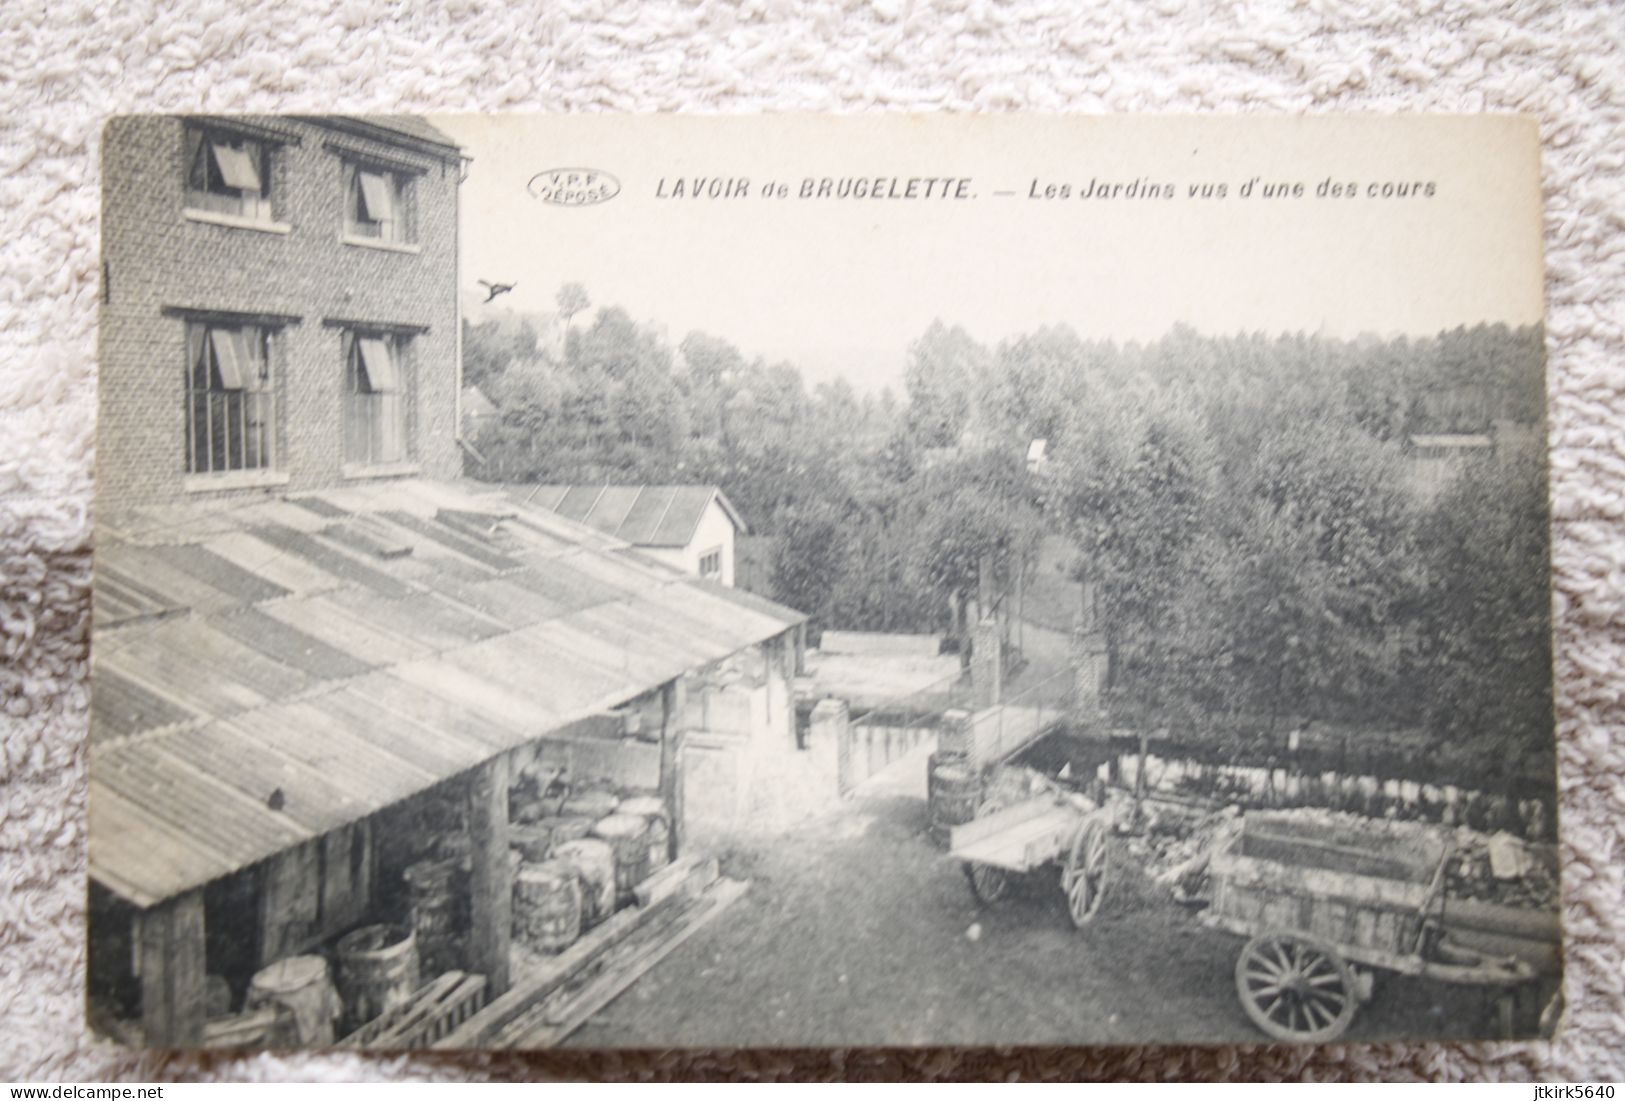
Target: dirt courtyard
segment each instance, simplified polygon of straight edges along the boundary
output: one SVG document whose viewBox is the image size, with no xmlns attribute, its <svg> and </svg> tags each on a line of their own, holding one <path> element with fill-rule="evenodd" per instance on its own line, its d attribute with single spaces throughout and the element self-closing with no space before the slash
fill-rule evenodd
<svg viewBox="0 0 1625 1101">
<path fill-rule="evenodd" d="M 1055 881 L 1035 878 L 989 909 L 974 901 L 960 866 L 926 838 L 926 803 L 899 785 L 870 787 L 833 814 L 785 835 L 723 852 L 723 874 L 752 881 L 745 898 L 644 976 L 567 1041 L 569 1047 L 732 1047 L 1077 1044 L 1130 1044 L 1184 1039 L 1218 1043 L 1263 1043 L 1236 1001 L 1232 974 L 1241 940 L 1206 928 L 1130 865 L 1119 849 L 1106 908 L 1086 932 L 1071 928 Z M 1370 1042 L 1423 1034 L 1445 1040 L 1483 1034 L 1489 1004 L 1471 990 L 1385 975 L 1347 1033 L 1346 1042 Z"/>
</svg>

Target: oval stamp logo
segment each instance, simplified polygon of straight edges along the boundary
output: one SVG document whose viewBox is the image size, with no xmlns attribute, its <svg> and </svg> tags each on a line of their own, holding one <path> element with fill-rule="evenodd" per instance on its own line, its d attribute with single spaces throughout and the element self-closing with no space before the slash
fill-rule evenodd
<svg viewBox="0 0 1625 1101">
<path fill-rule="evenodd" d="M 534 197 L 550 204 L 570 207 L 595 205 L 612 199 L 621 191 L 620 181 L 612 174 L 593 168 L 566 167 L 546 170 L 534 175 L 526 186 Z"/>
</svg>

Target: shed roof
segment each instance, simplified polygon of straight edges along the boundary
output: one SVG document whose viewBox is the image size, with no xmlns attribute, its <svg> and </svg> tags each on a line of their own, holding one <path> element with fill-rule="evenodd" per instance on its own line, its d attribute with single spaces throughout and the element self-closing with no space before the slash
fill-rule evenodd
<svg viewBox="0 0 1625 1101">
<path fill-rule="evenodd" d="M 90 791 L 90 874 L 136 905 L 149 906 L 359 819 L 514 747 L 632 698 L 685 672 L 782 633 L 805 618 L 790 609 L 704 582 L 638 555 L 621 540 L 469 485 L 408 481 L 257 500 L 152 508 L 99 523 L 94 586 L 95 624 Z"/>
<path fill-rule="evenodd" d="M 719 487 L 704 485 L 514 485 L 507 487 L 508 497 L 519 502 L 540 506 L 641 547 L 682 548 L 690 543 L 708 507 L 715 501 L 742 535 L 750 530 Z"/>
</svg>

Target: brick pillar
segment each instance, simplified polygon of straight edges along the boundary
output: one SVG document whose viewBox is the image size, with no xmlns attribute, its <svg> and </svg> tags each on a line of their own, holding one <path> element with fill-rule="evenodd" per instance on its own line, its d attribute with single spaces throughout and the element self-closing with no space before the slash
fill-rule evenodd
<svg viewBox="0 0 1625 1101">
<path fill-rule="evenodd" d="M 827 754 L 834 758 L 834 781 L 837 793 L 844 796 L 854 785 L 851 738 L 848 705 L 844 700 L 825 698 L 815 705 L 810 715 L 809 750 L 823 758 Z"/>
<path fill-rule="evenodd" d="M 1073 694 L 1075 715 L 1081 728 L 1092 731 L 1103 727 L 1105 719 L 1104 704 L 1107 669 L 1107 649 L 1103 632 L 1087 625 L 1087 620 L 1080 616 L 1075 622 L 1071 640 L 1071 662 L 1074 674 Z"/>
<path fill-rule="evenodd" d="M 971 669 L 971 678 L 978 708 L 997 706 L 1002 700 L 1003 655 L 1000 625 L 996 617 L 989 615 L 982 618 L 974 629 Z"/>
<path fill-rule="evenodd" d="M 959 753 L 969 757 L 975 757 L 973 717 L 969 711 L 953 709 L 944 712 L 938 738 L 938 752 L 949 753 Z"/>
</svg>

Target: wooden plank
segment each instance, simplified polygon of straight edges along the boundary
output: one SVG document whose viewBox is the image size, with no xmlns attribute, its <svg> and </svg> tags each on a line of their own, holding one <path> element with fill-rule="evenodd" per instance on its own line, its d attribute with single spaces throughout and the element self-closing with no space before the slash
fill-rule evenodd
<svg viewBox="0 0 1625 1101">
<path fill-rule="evenodd" d="M 957 850 L 964 846 L 975 844 L 1013 829 L 1028 821 L 1060 808 L 1047 796 L 1028 800 L 953 828 L 950 835 L 950 850 Z"/>
<path fill-rule="evenodd" d="M 143 1035 L 147 1046 L 157 1048 L 185 1048 L 202 1046 L 204 1036 L 205 1010 L 205 942 L 203 897 L 201 890 L 193 890 L 141 913 L 139 930 Z"/>
<path fill-rule="evenodd" d="M 707 885 L 716 881 L 720 876 L 719 866 L 715 857 L 687 856 L 667 865 L 635 886 L 634 893 L 638 907 L 649 907 L 683 891 L 692 880 Z"/>
<path fill-rule="evenodd" d="M 454 1050 L 487 1047 L 492 1039 L 558 989 L 590 962 L 639 930 L 687 904 L 714 881 L 716 866 L 714 860 L 690 866 L 683 877 L 683 888 L 646 907 L 623 909 L 581 937 L 544 967 L 522 977 L 504 994 L 495 998 L 482 1010 L 435 1045 L 436 1049 Z"/>
<path fill-rule="evenodd" d="M 453 1011 L 458 1001 L 485 988 L 484 977 L 452 970 L 436 977 L 418 987 L 405 1002 L 363 1026 L 340 1041 L 343 1047 L 375 1049 L 407 1049 L 423 1045 L 414 1042 L 418 1033 L 431 1029 L 437 1016 Z"/>
<path fill-rule="evenodd" d="M 686 688 L 682 678 L 676 678 L 661 686 L 662 722 L 660 735 L 659 792 L 667 813 L 668 827 L 668 856 L 674 859 L 682 850 L 682 838 L 685 828 L 682 786 L 679 766 L 683 734 L 682 725 L 686 707 Z"/>
<path fill-rule="evenodd" d="M 512 887 L 508 829 L 508 760 L 504 754 L 476 771 L 468 790 L 468 827 L 471 840 L 470 909 L 471 921 L 468 957 L 472 969 L 485 976 L 491 993 L 499 996 L 509 988 L 509 961 Z"/>
<path fill-rule="evenodd" d="M 544 1028 L 521 1037 L 513 1046 L 522 1049 L 555 1047 L 666 957 L 711 923 L 748 891 L 749 882 L 723 879 L 678 917 L 672 931 L 648 944 L 635 954 L 601 975 L 563 1006 Z"/>
</svg>

